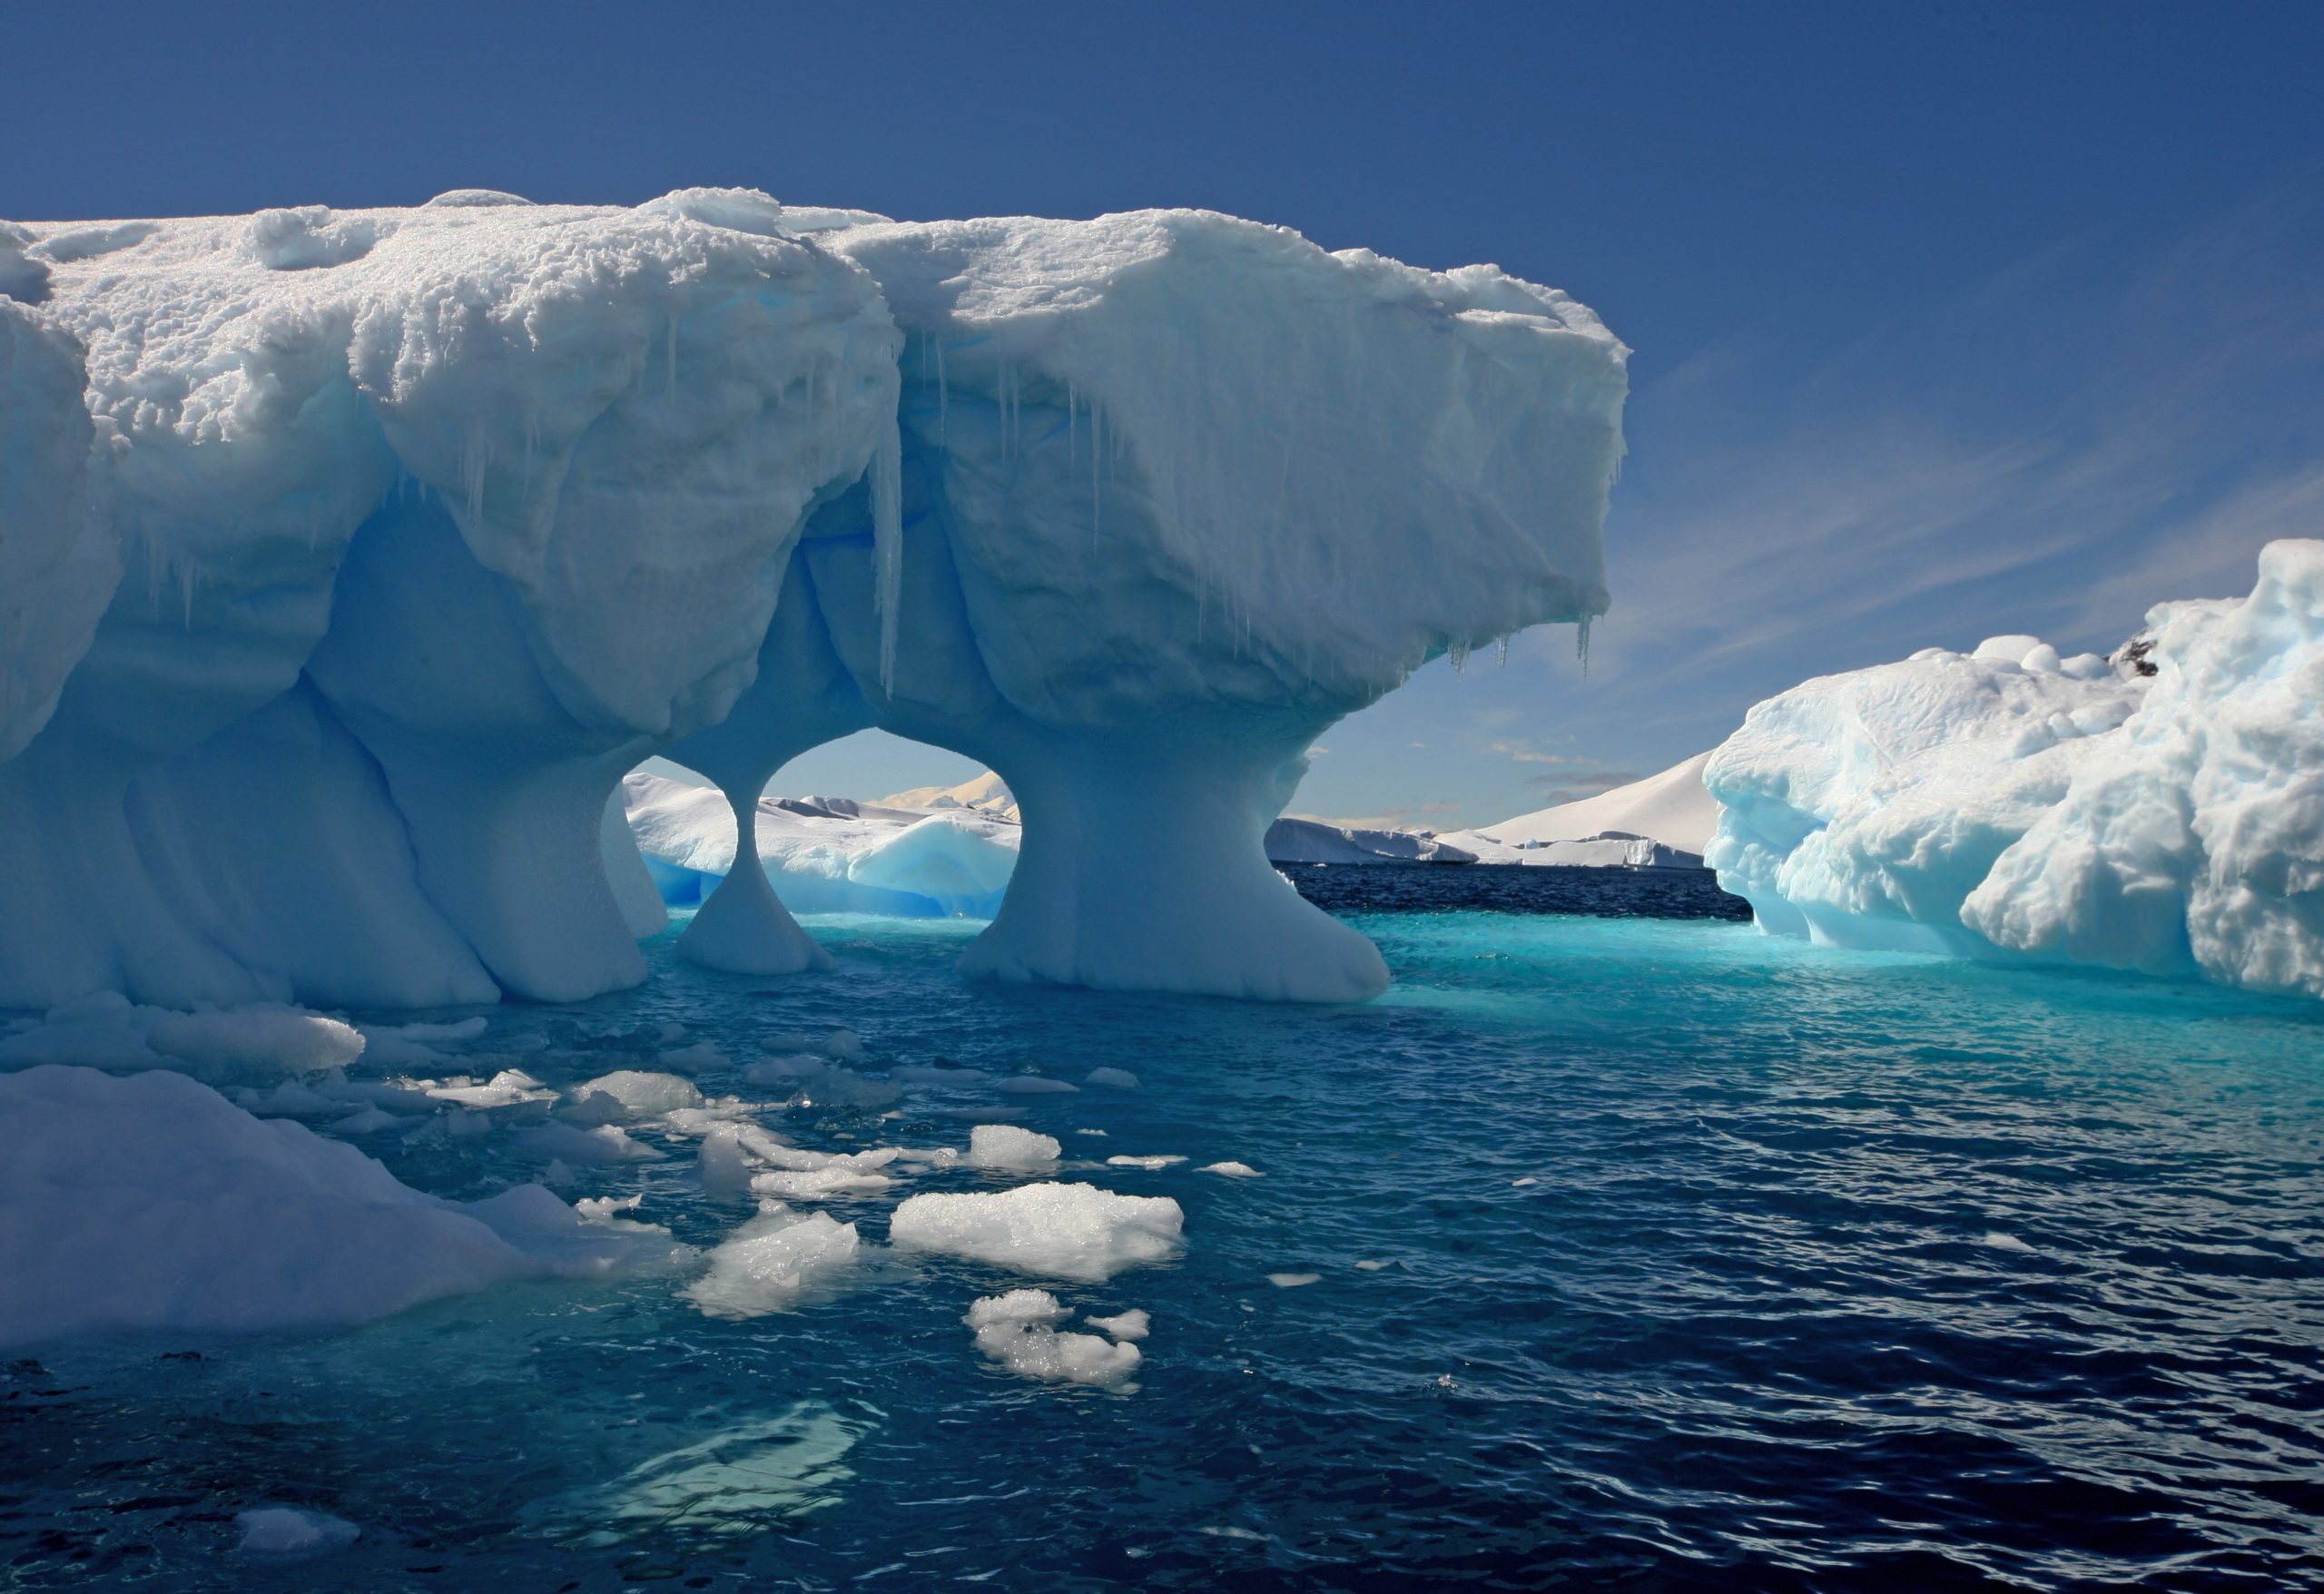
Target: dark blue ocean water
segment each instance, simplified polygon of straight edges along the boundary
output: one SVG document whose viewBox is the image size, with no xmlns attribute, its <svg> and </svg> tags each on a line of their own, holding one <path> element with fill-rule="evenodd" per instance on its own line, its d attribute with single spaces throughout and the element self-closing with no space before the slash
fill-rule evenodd
<svg viewBox="0 0 2324 1594">
<path fill-rule="evenodd" d="M 664 1279 L 509 1287 L 330 1335 L 61 1347 L 0 1372 L 0 1588 L 587 1589 L 675 1588 L 1551 1588 L 1630 1589 L 2290 1589 L 2324 1580 L 2324 1026 L 2316 1006 L 2128 978 L 1814 950 L 1728 920 L 1509 910 L 1512 896 L 1586 890 L 1599 908 L 1718 910 L 1699 881 L 1412 869 L 1300 880 L 1380 940 L 1399 984 L 1374 1005 L 1325 1010 L 960 984 L 948 965 L 973 925 L 849 919 L 814 925 L 839 968 L 775 986 L 698 972 L 657 948 L 652 986 L 572 1009 L 497 1011 L 486 1045 L 547 1038 L 526 1067 L 562 1083 L 631 1061 L 651 1027 L 672 1020 L 743 1056 L 773 1031 L 843 1023 L 870 1043 L 864 1069 L 936 1060 L 1078 1080 L 1098 1065 L 1135 1070 L 1144 1088 L 1028 1097 L 913 1092 L 890 1123 L 853 1107 L 769 1114 L 803 1145 L 966 1140 L 960 1112 L 1000 1106 L 1078 1152 L 1187 1155 L 1165 1172 L 1098 1167 L 1066 1176 L 1180 1200 L 1188 1215 L 1184 1260 L 1055 1292 L 1076 1309 L 1152 1313 L 1135 1393 L 1028 1383 L 980 1358 L 959 1319 L 971 1299 L 1023 1281 L 968 1262 L 887 1260 L 795 1313 L 736 1323 L 702 1317 Z M 587 1173 L 573 1194 L 644 1195 L 638 1215 L 710 1245 L 742 1215 L 704 1196 L 679 1146 L 670 1160 Z M 261 1502 L 302 1503 L 361 1523 L 363 1539 L 321 1561 L 263 1567 L 235 1557 L 232 1512 Z M 469 1196 L 523 1173 L 498 1138 L 423 1138 L 386 1159 L 422 1188 Z M 880 1243 L 892 1198 L 833 1205 Z M 1188 1170 L 1224 1157 L 1265 1170 L 1242 1182 Z M 898 1188 L 974 1188 L 964 1172 Z"/>
</svg>

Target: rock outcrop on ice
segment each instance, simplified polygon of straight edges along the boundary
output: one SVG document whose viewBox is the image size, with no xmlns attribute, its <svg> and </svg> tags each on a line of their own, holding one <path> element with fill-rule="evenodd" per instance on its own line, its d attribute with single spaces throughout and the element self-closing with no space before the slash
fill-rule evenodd
<svg viewBox="0 0 2324 1594">
<path fill-rule="evenodd" d="M 1370 944 L 1283 888 L 1261 846 L 1317 731 L 1394 686 L 1426 656 L 1605 608 L 1600 529 L 1620 442 L 1624 349 L 1581 305 L 1483 266 L 1437 274 L 1200 212 L 915 224 L 697 189 L 633 209 L 542 206 L 473 190 L 419 209 L 0 227 L 0 506 L 12 526 L 0 572 L 0 1007 L 44 1007 L 103 989 L 174 1006 L 273 1000 L 379 1005 L 581 997 L 643 978 L 632 935 L 654 921 L 632 861 L 607 878 L 608 800 L 623 772 L 664 749 L 715 780 L 743 815 L 787 758 L 870 723 L 963 753 L 997 770 L 1024 806 L 1022 861 L 965 969 L 1021 979 L 1336 1000 L 1376 991 L 1385 974 Z M 763 973 L 810 966 L 819 954 L 753 870 L 734 870 L 694 920 L 688 949 L 706 962 Z"/>
<path fill-rule="evenodd" d="M 1588 798 L 1564 803 L 1479 829 L 1447 833 L 1441 841 L 1473 853 L 1480 862 L 1536 866 L 1612 866 L 1699 869 L 1719 819 L 1719 804 L 1704 785 L 1703 772 L 1712 755 L 1707 751 L 1658 773 Z"/>
<path fill-rule="evenodd" d="M 2035 957 L 2205 978 L 2252 989 L 2324 996 L 2324 541 L 2269 544 L 2249 599 L 2163 603 L 2149 614 L 2147 629 L 2111 662 L 2088 654 L 2064 659 L 2030 635 L 1993 638 L 1968 654 L 1931 648 L 1900 663 L 1812 681 L 1758 706 L 1710 761 L 1705 779 L 1725 812 L 1708 857 L 1725 887 L 1749 899 L 1763 928 L 1837 945 Z"/>
</svg>

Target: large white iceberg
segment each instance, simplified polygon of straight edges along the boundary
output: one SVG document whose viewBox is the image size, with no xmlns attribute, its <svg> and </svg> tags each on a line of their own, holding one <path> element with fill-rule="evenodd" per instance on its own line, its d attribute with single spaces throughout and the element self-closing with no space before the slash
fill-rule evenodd
<svg viewBox="0 0 2324 1594">
<path fill-rule="evenodd" d="M 1930 648 L 1901 663 L 1812 681 L 1758 706 L 1708 764 L 1706 782 L 1725 810 L 1708 857 L 1726 888 L 1749 898 L 1762 927 L 1837 945 L 2036 957 L 2210 979 L 2258 989 L 2324 996 L 2324 542 L 2289 539 L 2267 546 L 2249 599 L 2164 603 L 2115 659 L 2064 658 L 2033 636 L 1994 637 L 1969 654 Z"/>
<path fill-rule="evenodd" d="M 622 774 L 661 750 L 713 778 L 744 815 L 790 756 L 870 723 L 958 751 L 998 771 L 1024 808 L 1022 860 L 966 969 L 1025 979 L 1317 999 L 1366 996 L 1385 981 L 1371 945 L 1285 888 L 1260 845 L 1319 730 L 1394 686 L 1424 658 L 1605 608 L 1600 528 L 1620 444 L 1625 350 L 1583 306 L 1484 266 L 1438 274 L 1202 212 L 897 225 L 857 212 L 791 210 L 755 192 L 689 190 L 635 209 L 544 206 L 472 190 L 413 211 L 282 210 L 234 218 L 0 227 L 0 510 L 28 528 L 0 557 L 0 1007 L 46 1008 L 102 989 L 171 1007 L 270 1001 L 380 1006 L 582 997 L 643 978 L 632 936 L 659 922 L 606 806 Z M 704 961 L 761 972 L 810 966 L 819 956 L 754 870 L 733 869 L 687 932 Z"/>
<path fill-rule="evenodd" d="M 0 1349 L 105 1331 L 236 1332 L 345 1324 L 383 1316 L 430 1300 L 516 1278 L 598 1274 L 623 1264 L 668 1263 L 679 1255 L 665 1230 L 617 1220 L 590 1221 L 538 1186 L 522 1186 L 480 1203 L 452 1203 L 414 1191 L 362 1152 L 283 1119 L 261 1120 L 199 1081 L 162 1070 L 117 1078 L 90 1068 L 44 1066 L 0 1076 Z"/>
</svg>

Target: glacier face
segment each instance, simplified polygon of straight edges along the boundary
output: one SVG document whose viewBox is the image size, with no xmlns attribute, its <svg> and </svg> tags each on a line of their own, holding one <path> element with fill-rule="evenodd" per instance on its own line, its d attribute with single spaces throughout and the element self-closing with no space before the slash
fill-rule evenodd
<svg viewBox="0 0 2324 1594">
<path fill-rule="evenodd" d="M 1624 350 L 1585 308 L 1485 267 L 1434 274 L 1206 212 L 905 224 L 735 191 L 688 190 L 634 209 L 544 206 L 468 190 L 411 211 L 281 210 L 241 219 L 0 226 L 0 508 L 31 531 L 0 546 L 0 1007 L 47 1007 L 100 989 L 170 1005 L 279 1000 L 375 1005 L 585 996 L 643 978 L 632 935 L 654 922 L 626 858 L 607 879 L 608 801 L 625 771 L 663 750 L 717 781 L 740 815 L 790 756 L 869 724 L 965 753 L 999 772 L 1023 803 L 1023 858 L 969 971 L 1068 983 L 1331 999 L 1369 995 L 1385 976 L 1369 943 L 1302 903 L 1267 868 L 1261 843 L 1317 731 L 1393 687 L 1428 655 L 1604 609 L 1600 526 L 1620 439 Z M 811 966 L 821 954 L 746 868 L 698 913 L 684 946 L 704 962 L 761 974 Z"/>
<path fill-rule="evenodd" d="M 1705 782 L 1725 809 L 1707 859 L 1727 889 L 1749 898 L 1763 927 L 1837 945 L 2043 958 L 2209 979 L 2253 989 L 2324 996 L 2324 542 L 2290 539 L 2267 546 L 2249 599 L 2163 603 L 2114 667 L 2091 655 L 2067 660 L 2030 636 L 1993 638 L 1970 655 L 1930 649 L 1905 662 L 1812 681 L 1758 706 L 1709 763 Z"/>
</svg>

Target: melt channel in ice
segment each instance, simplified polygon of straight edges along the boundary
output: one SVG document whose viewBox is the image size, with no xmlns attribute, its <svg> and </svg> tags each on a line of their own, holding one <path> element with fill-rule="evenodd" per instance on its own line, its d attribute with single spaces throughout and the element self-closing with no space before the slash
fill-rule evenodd
<svg viewBox="0 0 2324 1594">
<path fill-rule="evenodd" d="M 688 190 L 634 209 L 547 205 L 478 190 L 413 210 L 286 209 L 238 217 L 0 227 L 0 511 L 13 528 L 0 562 L 0 1008 L 48 1009 L 102 989 L 178 1009 L 267 1001 L 375 1008 L 583 998 L 644 978 L 633 940 L 663 921 L 610 802 L 624 772 L 665 751 L 724 790 L 747 856 L 766 779 L 795 753 L 872 723 L 978 759 L 1022 804 L 1022 851 L 965 971 L 1025 980 L 1336 1001 L 1376 993 L 1385 970 L 1368 941 L 1306 905 L 1269 870 L 1262 842 L 1318 733 L 1432 657 L 1606 608 L 1600 528 L 1620 444 L 1625 350 L 1580 303 L 1482 266 L 1434 273 L 1205 212 L 899 224 L 859 212 L 791 209 L 752 191 Z M 694 916 L 684 946 L 704 962 L 762 974 L 812 967 L 821 956 L 754 868 L 731 868 Z M 879 891 L 951 868 L 961 902 L 995 892 L 998 857 L 934 828 L 905 856 L 850 861 L 848 884 Z"/>
</svg>

